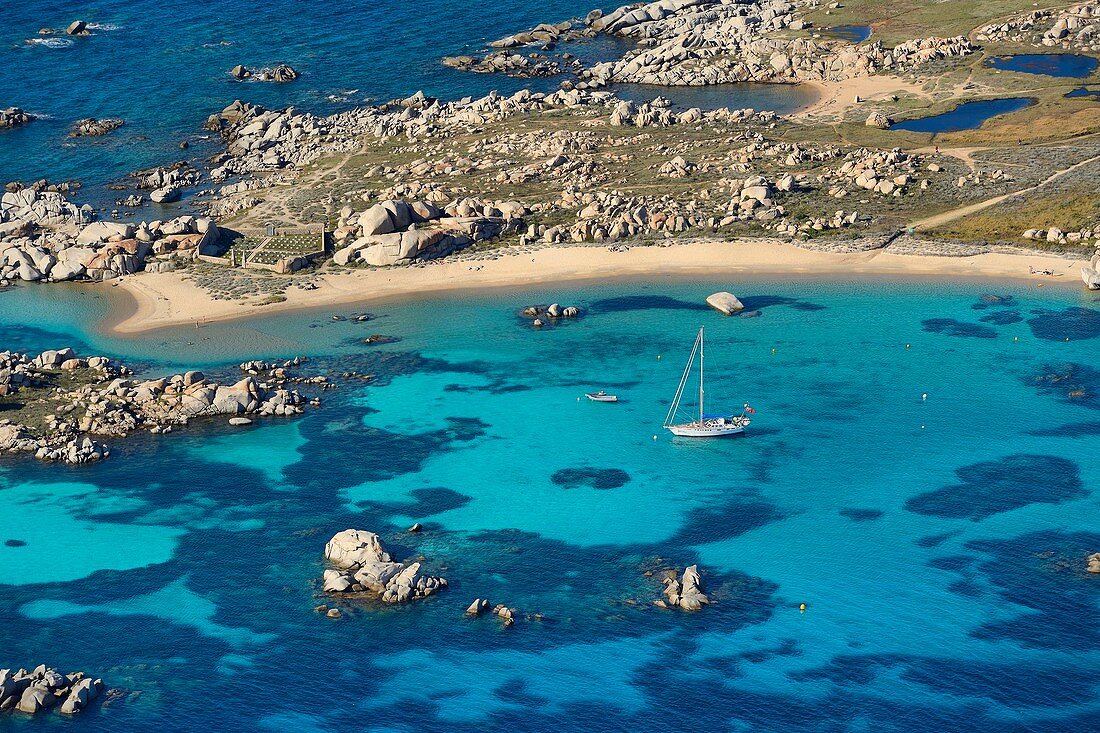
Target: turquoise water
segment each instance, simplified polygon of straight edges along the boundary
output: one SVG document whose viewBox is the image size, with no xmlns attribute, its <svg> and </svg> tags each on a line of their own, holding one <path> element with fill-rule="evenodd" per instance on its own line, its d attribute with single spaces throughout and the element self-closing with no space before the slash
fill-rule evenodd
<svg viewBox="0 0 1100 733">
<path fill-rule="evenodd" d="M 964 103 L 947 112 L 938 115 L 901 121 L 890 129 L 926 133 L 940 133 L 976 129 L 993 117 L 1019 111 L 1035 104 L 1036 100 L 1028 98 L 1005 98 L 1007 99 L 984 100 Z"/>
<path fill-rule="evenodd" d="M 8 339 L 33 349 L 68 343 L 124 355 L 152 371 L 184 364 L 197 338 L 215 371 L 251 354 L 311 354 L 314 368 L 375 373 L 376 382 L 325 393 L 323 407 L 295 421 L 271 421 L 231 434 L 219 424 L 121 443 L 103 464 L 70 469 L 11 459 L 0 466 L 0 664 L 48 663 L 92 671 L 131 693 L 72 722 L 49 716 L 34 726 L 113 730 L 338 730 L 483 730 L 870 730 L 1090 730 L 1100 725 L 1100 633 L 1094 630 L 1100 579 L 1084 572 L 1084 556 L 1098 550 L 1100 297 L 1072 289 L 1035 289 L 1018 284 L 787 280 L 700 283 L 673 281 L 564 287 L 372 306 L 369 324 L 331 321 L 332 310 L 118 341 L 90 328 L 105 304 L 89 291 L 54 289 L 58 299 L 31 311 L 30 287 L 0 294 L 0 321 Z M 425 602 L 396 610 L 349 606 L 336 623 L 313 613 L 324 542 L 347 526 L 378 530 L 399 557 L 423 554 L 452 586 Z M 671 439 L 659 427 L 698 326 L 708 329 L 708 404 L 757 407 L 754 423 L 741 439 L 695 442 Z M 694 615 L 655 609 L 659 588 L 643 571 L 661 564 L 700 563 L 715 603 Z M 516 313 L 524 304 L 552 301 L 580 305 L 583 317 L 536 333 Z M 475 596 L 544 616 L 504 630 L 492 619 L 466 620 L 461 613 Z M 708 292 L 730 287 L 759 318 L 725 318 L 700 305 Z M 623 401 L 608 406 L 577 398 L 596 387 L 617 393 Z M 371 332 L 400 338 L 384 347 L 360 343 Z M 426 526 L 419 536 L 402 531 L 415 520 Z"/>
<path fill-rule="evenodd" d="M 1023 73 L 1056 77 L 1083 78 L 1090 76 L 1100 65 L 1100 60 L 1090 56 L 1074 54 L 1018 54 L 1007 56 L 993 57 L 986 62 L 987 66 L 996 69 Z"/>
</svg>

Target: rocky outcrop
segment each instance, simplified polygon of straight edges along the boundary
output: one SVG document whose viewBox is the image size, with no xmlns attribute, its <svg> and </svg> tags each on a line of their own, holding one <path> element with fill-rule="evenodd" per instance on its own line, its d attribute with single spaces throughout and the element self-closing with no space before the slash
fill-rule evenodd
<svg viewBox="0 0 1100 733">
<path fill-rule="evenodd" d="M 241 80 L 249 79 L 257 81 L 267 81 L 281 83 L 289 82 L 297 79 L 300 75 L 298 71 L 286 64 L 280 64 L 272 68 L 265 68 L 254 71 L 242 65 L 235 66 L 229 73 L 235 78 Z"/>
<path fill-rule="evenodd" d="M 174 259 L 193 259 L 199 254 L 215 253 L 221 234 L 212 219 L 187 215 L 168 220 L 137 223 L 93 222 L 79 229 L 71 224 L 64 230 L 33 234 L 33 220 L 12 219 L 6 224 L 0 224 L 0 278 L 33 282 L 57 282 L 76 279 L 107 280 L 134 273 L 153 265 L 157 269 Z M 47 221 L 62 218 L 65 214 L 23 209 L 12 206 L 13 216 L 38 216 Z M 68 212 L 61 203 L 52 211 Z M 39 206 L 40 198 L 31 206 Z"/>
<path fill-rule="evenodd" d="M 70 202 L 59 192 L 41 190 L 31 187 L 13 191 L 7 191 L 0 195 L 0 222 L 19 221 L 29 225 L 42 226 L 61 226 L 79 223 L 91 218 L 91 208 L 83 209 Z"/>
<path fill-rule="evenodd" d="M 1087 562 L 1087 571 L 1096 574 L 1100 574 L 1100 553 L 1093 553 L 1087 557 L 1086 564 Z"/>
<path fill-rule="evenodd" d="M 865 124 L 866 126 L 884 130 L 890 129 L 894 123 L 892 119 L 883 113 L 879 112 L 872 112 L 866 120 Z"/>
<path fill-rule="evenodd" d="M 556 76 L 563 73 L 565 66 L 578 72 L 584 68 L 575 57 L 567 61 L 562 59 L 548 57 L 538 53 L 521 54 L 508 51 L 498 51 L 482 57 L 463 55 L 443 58 L 442 62 L 444 66 L 470 72 L 487 74 L 496 73 L 518 78 L 535 78 Z"/>
<path fill-rule="evenodd" d="M 293 416 L 304 411 L 307 401 L 300 393 L 286 386 L 290 381 L 303 381 L 284 370 L 268 372 L 262 382 L 252 375 L 231 384 L 220 384 L 195 371 L 152 380 L 134 380 L 130 369 L 105 357 L 80 358 L 69 348 L 44 352 L 34 357 L 24 353 L 0 352 L 0 394 L 13 398 L 0 425 L 0 452 L 32 453 L 39 459 L 77 464 L 108 458 L 111 452 L 98 439 L 124 437 L 142 429 L 156 434 L 172 432 L 174 427 L 187 425 L 191 419 L 218 416 Z M 34 411 L 24 418 L 19 392 L 34 387 Z M 37 396 L 43 388 L 57 384 L 61 375 L 66 375 L 70 388 L 54 390 L 48 397 Z M 44 410 L 50 413 L 37 417 Z"/>
<path fill-rule="evenodd" d="M 367 593 L 386 603 L 404 603 L 430 596 L 448 585 L 445 578 L 423 574 L 421 561 L 401 563 L 394 561 L 384 548 L 378 535 L 368 531 L 348 529 L 333 536 L 325 546 L 325 557 L 334 567 L 324 571 L 323 588 L 326 593 Z"/>
<path fill-rule="evenodd" d="M 1090 290 L 1100 290 L 1100 252 L 1092 257 L 1090 264 L 1082 267 L 1081 272 L 1082 279 L 1086 287 Z"/>
<path fill-rule="evenodd" d="M 674 571 L 669 571 L 664 580 L 664 594 L 669 605 L 688 611 L 697 611 L 710 602 L 702 588 L 702 581 L 697 565 L 691 565 L 686 568 L 679 579 Z"/>
<path fill-rule="evenodd" d="M 69 133 L 69 137 L 88 137 L 103 136 L 124 125 L 124 120 L 117 118 L 105 118 L 101 119 L 91 118 L 84 118 L 74 123 Z"/>
<path fill-rule="evenodd" d="M 65 34 L 72 36 L 85 36 L 89 34 L 87 28 L 87 22 L 80 20 L 75 20 L 65 30 Z"/>
<path fill-rule="evenodd" d="M 912 68 L 935 60 L 968 55 L 975 50 L 968 38 L 928 38 L 909 41 L 890 49 L 877 42 L 856 47 L 840 41 L 775 37 L 780 30 L 805 28 L 796 4 L 782 0 L 727 2 L 723 0 L 660 0 L 643 5 L 627 5 L 590 21 L 592 27 L 606 34 L 635 40 L 640 46 L 617 61 L 596 64 L 584 75 L 599 83 L 627 82 L 673 86 L 688 86 L 744 82 L 767 82 L 838 81 L 880 72 Z"/>
<path fill-rule="evenodd" d="M 722 291 L 712 294 L 707 297 L 706 301 L 709 306 L 728 316 L 744 310 L 744 306 L 738 298 L 729 292 Z"/>
<path fill-rule="evenodd" d="M 564 307 L 557 303 L 553 303 L 547 306 L 533 305 L 523 308 L 520 314 L 523 318 L 533 319 L 533 325 L 541 326 L 558 321 L 560 319 L 574 319 L 580 317 L 580 309 L 575 306 L 568 306 Z"/>
<path fill-rule="evenodd" d="M 19 127 L 33 121 L 36 117 L 17 107 L 10 107 L 5 109 L 0 109 L 0 130 Z"/>
<path fill-rule="evenodd" d="M 150 200 L 155 203 L 168 203 L 178 201 L 181 197 L 181 190 L 175 186 L 167 186 L 155 189 L 149 193 Z"/>
<path fill-rule="evenodd" d="M 341 243 L 351 240 L 350 244 L 344 244 L 333 255 L 334 263 L 344 266 L 362 264 L 373 266 L 389 266 L 443 257 L 476 242 L 501 236 L 516 231 L 523 226 L 522 216 L 527 209 L 516 202 L 492 205 L 470 198 L 452 203 L 442 210 L 427 202 L 383 201 L 358 214 L 351 211 L 344 212 L 334 233 L 334 240 Z"/>
<path fill-rule="evenodd" d="M 980 42 L 1021 44 L 1026 43 L 1092 52 L 1100 51 L 1100 0 L 1093 0 L 1067 7 L 1033 10 L 1021 13 L 1006 21 L 998 21 L 980 28 L 975 35 Z"/>
<path fill-rule="evenodd" d="M 17 711 L 31 716 L 55 708 L 58 712 L 68 715 L 76 714 L 84 710 L 103 692 L 104 686 L 101 680 L 92 678 L 81 672 L 62 674 L 54 669 L 41 665 L 30 671 L 22 670 L 0 669 L 0 711 Z"/>
</svg>

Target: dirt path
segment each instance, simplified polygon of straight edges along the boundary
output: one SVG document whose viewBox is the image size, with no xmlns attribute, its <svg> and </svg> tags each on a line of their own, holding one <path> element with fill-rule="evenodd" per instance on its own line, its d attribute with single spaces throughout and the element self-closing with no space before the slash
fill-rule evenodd
<svg viewBox="0 0 1100 733">
<path fill-rule="evenodd" d="M 1033 186 L 998 196 L 973 204 L 938 214 L 910 224 L 909 228 L 915 231 L 926 231 L 971 215 L 998 204 L 1012 197 L 1024 195 L 1043 188 L 1063 176 L 1089 164 L 1100 161 L 1100 155 L 1079 162 L 1071 167 L 1056 172 Z"/>
</svg>

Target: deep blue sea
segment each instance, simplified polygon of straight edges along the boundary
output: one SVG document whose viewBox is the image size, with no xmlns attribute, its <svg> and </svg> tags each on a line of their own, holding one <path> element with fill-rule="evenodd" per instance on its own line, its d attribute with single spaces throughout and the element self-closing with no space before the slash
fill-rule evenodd
<svg viewBox="0 0 1100 733">
<path fill-rule="evenodd" d="M 529 80 L 461 72 L 441 66 L 442 56 L 481 51 L 491 41 L 537 25 L 582 16 L 595 7 L 614 8 L 618 3 L 595 0 L 547 0 L 501 3 L 497 0 L 425 0 L 414 5 L 399 0 L 353 3 L 323 3 L 292 0 L 168 3 L 157 0 L 104 0 L 76 5 L 58 0 L 4 3 L 0 32 L 0 107 L 17 106 L 43 117 L 19 129 L 0 133 L 0 180 L 78 179 L 86 188 L 74 197 L 102 208 L 120 196 L 104 186 L 138 169 L 185 159 L 200 162 L 217 151 L 216 142 L 200 129 L 207 116 L 238 98 L 276 108 L 292 105 L 321 115 L 367 103 L 407 96 L 419 90 L 447 100 L 495 90 L 510 94 L 522 88 L 553 92 L 562 78 Z M 662 93 L 686 105 L 748 107 L 786 112 L 812 101 L 812 93 L 802 88 L 746 84 L 698 92 L 631 85 L 619 90 L 626 97 L 649 100 Z M 279 84 L 234 80 L 227 72 L 237 64 L 256 68 L 288 62 L 303 75 L 293 83 Z M 102 138 L 67 139 L 72 122 L 87 116 L 124 118 L 125 126 Z M 555 52 L 569 51 L 588 63 L 619 57 L 624 45 L 602 39 L 588 43 L 561 44 Z M 37 36 L 40 28 L 64 28 L 77 17 L 93 24 L 91 37 Z M 190 142 L 189 150 L 179 150 L 180 141 Z"/>
<path fill-rule="evenodd" d="M 322 407 L 295 421 L 265 421 L 243 431 L 216 424 L 116 443 L 114 456 L 99 465 L 71 468 L 16 459 L 0 464 L 0 665 L 48 663 L 98 674 L 127 694 L 74 720 L 0 718 L 4 730 L 537 731 L 1082 731 L 1100 728 L 1099 577 L 1084 572 L 1086 554 L 1099 550 L 1100 298 L 1077 290 L 977 282 L 782 280 L 628 282 L 426 299 L 372 307 L 369 323 L 336 322 L 324 311 L 164 332 L 137 340 L 109 339 L 92 326 L 107 310 L 101 289 L 23 287 L 0 295 L 5 346 L 31 350 L 70 344 L 82 351 L 118 353 L 152 375 L 196 363 L 215 371 L 248 356 L 310 354 L 313 368 L 374 373 L 376 381 L 327 392 Z M 452 584 L 439 595 L 403 608 L 346 607 L 338 622 L 314 613 L 325 540 L 346 527 L 377 530 L 398 557 L 420 554 Z M 708 404 L 757 407 L 754 423 L 741 439 L 691 442 L 665 436 L 659 427 L 698 326 L 708 329 Z M 659 586 L 643 573 L 654 565 L 700 563 L 714 603 L 696 615 L 656 609 Z M 538 332 L 516 313 L 526 303 L 577 303 L 584 317 Z M 544 616 L 505 630 L 492 618 L 465 619 L 462 612 L 475 596 Z M 717 288 L 731 288 L 759 318 L 724 318 L 700 304 Z M 595 404 L 579 398 L 596 387 L 619 393 L 619 404 Z M 372 332 L 401 339 L 383 347 L 360 342 Z"/>
</svg>

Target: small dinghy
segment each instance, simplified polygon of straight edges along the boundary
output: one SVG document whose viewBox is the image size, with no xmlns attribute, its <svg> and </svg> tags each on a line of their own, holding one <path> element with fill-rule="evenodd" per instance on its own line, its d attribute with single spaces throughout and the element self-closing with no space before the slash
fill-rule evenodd
<svg viewBox="0 0 1100 733">
<path fill-rule="evenodd" d="M 616 395 L 609 394 L 602 390 L 592 393 L 586 393 L 586 396 L 589 400 L 597 402 L 617 402 L 618 400 Z"/>
</svg>

